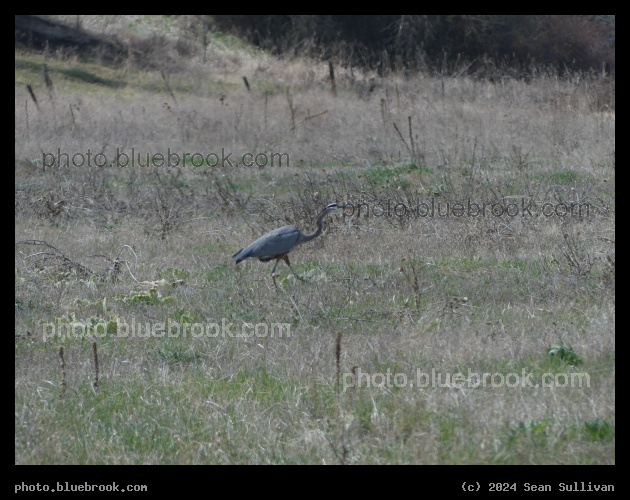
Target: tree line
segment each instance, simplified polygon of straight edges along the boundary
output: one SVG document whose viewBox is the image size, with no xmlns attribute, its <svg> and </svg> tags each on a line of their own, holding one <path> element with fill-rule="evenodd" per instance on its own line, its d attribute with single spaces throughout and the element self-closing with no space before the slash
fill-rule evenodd
<svg viewBox="0 0 630 500">
<path fill-rule="evenodd" d="M 493 60 L 496 65 L 524 68 L 534 65 L 552 65 L 561 70 L 596 70 L 614 74 L 615 60 L 615 15 L 268 15 L 225 15 L 213 17 L 214 24 L 218 30 L 231 32 L 266 50 L 281 56 L 295 56 L 300 55 L 335 60 L 340 64 L 375 68 L 381 71 L 416 70 L 441 71 L 458 61 Z"/>
</svg>

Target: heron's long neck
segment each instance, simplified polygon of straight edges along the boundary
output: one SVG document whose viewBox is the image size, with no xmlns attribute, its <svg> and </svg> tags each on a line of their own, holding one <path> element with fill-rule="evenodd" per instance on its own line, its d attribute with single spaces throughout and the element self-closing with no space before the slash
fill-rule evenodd
<svg viewBox="0 0 630 500">
<path fill-rule="evenodd" d="M 318 229 L 313 233 L 309 235 L 305 235 L 298 243 L 299 244 L 307 242 L 313 240 L 321 234 L 323 230 L 323 220 L 324 216 L 328 213 L 329 209 L 325 209 L 318 217 L 316 222 Z"/>
</svg>

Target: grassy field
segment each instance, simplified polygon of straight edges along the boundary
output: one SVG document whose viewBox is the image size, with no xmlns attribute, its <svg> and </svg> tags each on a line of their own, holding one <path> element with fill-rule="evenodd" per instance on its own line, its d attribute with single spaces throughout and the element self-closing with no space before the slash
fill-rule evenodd
<svg viewBox="0 0 630 500">
<path fill-rule="evenodd" d="M 138 58 L 114 66 L 62 53 L 47 55 L 21 49 L 15 53 L 15 460 L 16 464 L 611 464 L 615 462 L 615 137 L 614 82 L 596 75 L 559 76 L 552 70 L 540 68 L 530 82 L 508 77 L 492 83 L 461 74 L 385 76 L 336 66 L 336 97 L 331 92 L 327 63 L 276 59 L 217 32 L 204 55 L 190 40 L 186 56 L 177 51 L 178 26 L 150 26 L 170 36 L 146 49 L 146 61 L 163 62 L 166 70 L 143 66 Z M 231 255 L 263 234 L 288 223 L 312 233 L 315 216 L 332 201 L 358 204 L 362 212 L 326 219 L 324 235 L 291 253 L 292 266 L 307 282 L 296 281 L 283 263 L 278 266 L 277 291 L 270 276 L 272 264 L 248 260 L 235 267 Z M 149 35 L 130 22 L 110 29 L 136 40 Z M 94 18 L 92 28 L 105 30 L 102 19 Z M 44 82 L 44 64 L 53 85 Z"/>
</svg>

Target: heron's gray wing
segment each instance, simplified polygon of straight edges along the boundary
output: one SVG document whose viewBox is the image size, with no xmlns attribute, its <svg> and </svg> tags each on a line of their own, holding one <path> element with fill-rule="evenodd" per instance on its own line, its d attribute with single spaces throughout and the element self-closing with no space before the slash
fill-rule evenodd
<svg viewBox="0 0 630 500">
<path fill-rule="evenodd" d="M 267 260 L 289 252 L 294 248 L 301 233 L 295 226 L 289 225 L 277 229 L 266 234 L 248 246 L 242 249 L 232 257 L 238 262 L 248 258 L 257 258 Z"/>
</svg>

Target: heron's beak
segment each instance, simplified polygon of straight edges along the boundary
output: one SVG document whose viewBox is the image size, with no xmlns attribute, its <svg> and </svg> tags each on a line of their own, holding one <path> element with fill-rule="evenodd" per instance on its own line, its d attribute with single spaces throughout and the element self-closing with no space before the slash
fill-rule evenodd
<svg viewBox="0 0 630 500">
<path fill-rule="evenodd" d="M 356 207 L 352 205 L 340 205 L 338 206 L 343 214 L 344 217 L 354 215 L 354 210 Z M 352 210 L 352 212 L 346 212 L 350 210 Z"/>
</svg>

